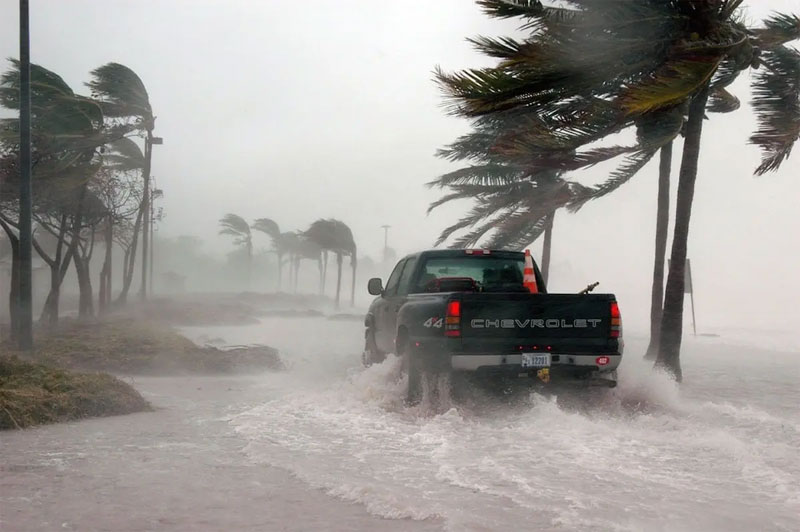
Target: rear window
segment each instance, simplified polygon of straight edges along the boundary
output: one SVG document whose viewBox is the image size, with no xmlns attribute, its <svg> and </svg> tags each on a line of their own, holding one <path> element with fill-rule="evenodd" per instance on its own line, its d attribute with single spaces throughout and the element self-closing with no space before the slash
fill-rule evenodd
<svg viewBox="0 0 800 532">
<path fill-rule="evenodd" d="M 436 281 L 442 279 L 472 279 L 477 285 L 479 291 L 526 291 L 523 284 L 524 257 L 512 258 L 489 257 L 485 256 L 470 256 L 447 258 L 430 258 L 425 261 L 414 289 L 416 293 L 436 291 Z"/>
</svg>

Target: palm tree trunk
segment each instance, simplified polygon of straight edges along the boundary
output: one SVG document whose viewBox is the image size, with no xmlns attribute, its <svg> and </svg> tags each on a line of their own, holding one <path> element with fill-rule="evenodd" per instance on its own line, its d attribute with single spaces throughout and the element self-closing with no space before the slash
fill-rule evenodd
<svg viewBox="0 0 800 532">
<path fill-rule="evenodd" d="M 122 290 L 116 301 L 121 304 L 125 304 L 127 300 L 127 296 L 131 286 L 134 272 L 136 251 L 138 242 L 138 237 L 140 230 L 142 221 L 143 211 L 139 209 L 134 225 L 131 244 L 125 253 L 126 259 L 124 262 L 123 283 Z"/>
<path fill-rule="evenodd" d="M 352 275 L 351 298 L 351 306 L 354 307 L 355 305 L 355 299 L 356 279 L 357 261 L 355 253 L 351 258 Z"/>
<path fill-rule="evenodd" d="M 337 275 L 337 282 L 336 295 L 335 304 L 337 310 L 340 306 L 340 298 L 341 282 L 342 274 L 343 256 L 341 252 L 337 252 L 337 264 L 338 268 Z"/>
<path fill-rule="evenodd" d="M 690 107 L 680 172 L 676 205 L 676 212 L 670 265 L 664 300 L 658 353 L 656 365 L 671 373 L 679 383 L 683 378 L 680 364 L 680 349 L 681 345 L 685 280 L 685 266 L 687 253 L 688 237 L 694 191 L 697 174 L 704 116 L 709 94 L 709 88 L 707 84 L 693 99 Z"/>
<path fill-rule="evenodd" d="M 299 255 L 295 257 L 294 272 L 294 284 L 293 288 L 295 295 L 298 290 L 299 269 L 301 264 L 301 258 Z"/>
<path fill-rule="evenodd" d="M 551 257 L 552 235 L 553 226 L 555 214 L 555 210 L 548 215 L 547 225 L 545 229 L 544 236 L 542 260 L 541 271 L 542 277 L 546 285 L 548 281 Z"/>
<path fill-rule="evenodd" d="M 282 280 L 283 258 L 283 253 L 278 253 L 277 258 L 278 256 L 278 291 L 279 293 L 282 289 Z"/>
<path fill-rule="evenodd" d="M 653 277 L 651 297 L 651 331 L 650 342 L 644 358 L 650 360 L 655 360 L 657 356 L 663 307 L 665 257 L 668 236 L 669 214 L 669 195 L 673 142 L 671 141 L 661 148 L 657 203 L 657 220 L 655 240 L 655 251 Z"/>
<path fill-rule="evenodd" d="M 322 289 L 323 277 L 323 257 L 321 252 L 320 255 L 318 259 L 318 267 L 320 279 L 320 289 Z"/>
<path fill-rule="evenodd" d="M 327 276 L 328 258 L 328 252 L 326 249 L 323 253 L 323 267 L 321 279 L 321 295 L 325 295 L 326 281 Z"/>
<path fill-rule="evenodd" d="M 252 240 L 248 237 L 246 244 L 246 290 L 249 291 L 252 285 L 251 283 L 252 269 L 253 254 L 252 253 Z"/>
</svg>

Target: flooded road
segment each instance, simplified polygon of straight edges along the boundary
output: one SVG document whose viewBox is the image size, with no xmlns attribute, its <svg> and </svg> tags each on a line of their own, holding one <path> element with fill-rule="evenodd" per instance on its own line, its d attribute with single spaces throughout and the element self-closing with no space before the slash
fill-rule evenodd
<svg viewBox="0 0 800 532">
<path fill-rule="evenodd" d="M 408 409 L 402 405 L 403 383 L 395 360 L 364 370 L 358 366 L 363 326 L 356 321 L 297 318 L 267 320 L 258 326 L 184 330 L 191 337 L 221 337 L 229 343 L 267 343 L 281 349 L 288 371 L 244 378 L 190 378 L 136 379 L 135 384 L 159 410 L 155 412 L 1 434 L 2 460 L 0 483 L 0 528 L 11 530 L 426 530 L 757 530 L 794 531 L 800 529 L 800 354 L 724 345 L 721 339 L 686 340 L 684 360 L 685 383 L 679 388 L 637 359 L 642 343 L 631 338 L 616 391 L 569 400 L 522 390 L 505 399 L 468 388 L 458 402 L 443 394 L 439 401 Z"/>
</svg>

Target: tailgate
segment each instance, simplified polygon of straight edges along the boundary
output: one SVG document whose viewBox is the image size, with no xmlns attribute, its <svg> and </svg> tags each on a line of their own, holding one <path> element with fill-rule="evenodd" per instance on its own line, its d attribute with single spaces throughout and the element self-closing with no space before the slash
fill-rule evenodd
<svg viewBox="0 0 800 532">
<path fill-rule="evenodd" d="M 590 351 L 616 349 L 618 341 L 610 338 L 611 322 L 611 304 L 616 298 L 610 294 L 574 294 L 477 293 L 473 294 L 461 294 L 461 334 L 463 351 L 509 350 L 536 345 L 544 349 L 549 346 L 553 351 Z"/>
</svg>

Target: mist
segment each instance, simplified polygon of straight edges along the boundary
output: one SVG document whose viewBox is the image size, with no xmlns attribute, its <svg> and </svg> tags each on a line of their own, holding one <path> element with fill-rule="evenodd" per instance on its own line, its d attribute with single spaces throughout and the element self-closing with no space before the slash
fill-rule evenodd
<svg viewBox="0 0 800 532">
<path fill-rule="evenodd" d="M 800 472 L 794 455 L 800 442 L 798 405 L 800 293 L 800 157 L 795 151 L 775 172 L 755 176 L 763 154 L 749 139 L 758 126 L 751 99 L 754 70 L 746 70 L 727 90 L 742 101 L 736 113 L 709 114 L 704 124 L 688 241 L 693 290 L 685 295 L 680 342 L 683 380 L 645 358 L 650 332 L 659 165 L 656 157 L 615 193 L 588 201 L 576 213 L 561 207 L 555 213 L 546 297 L 576 293 L 597 281 L 592 301 L 619 303 L 625 332 L 612 354 L 622 360 L 609 389 L 580 392 L 522 371 L 525 382 L 467 378 L 455 371 L 424 373 L 419 402 L 410 402 L 411 364 L 393 327 L 387 346 L 370 345 L 390 275 L 403 258 L 435 247 L 441 232 L 471 211 L 474 197 L 427 209 L 447 191 L 429 186 L 438 177 L 469 165 L 440 158 L 436 152 L 473 130 L 474 122 L 454 113 L 434 70 L 450 73 L 498 65 L 466 39 L 477 36 L 526 38 L 519 18 L 490 18 L 477 2 L 464 0 L 343 1 L 151 0 L 34 0 L 31 4 L 31 62 L 58 74 L 77 94 L 98 97 L 87 86 L 99 66 L 118 62 L 139 76 L 149 95 L 158 145 L 151 145 L 155 223 L 143 288 L 142 248 L 121 237 L 107 245 L 99 222 L 92 229 L 93 256 L 86 266 L 98 307 L 87 313 L 80 299 L 87 289 L 70 266 L 60 287 L 58 319 L 49 323 L 43 311 L 52 292 L 49 264 L 33 253 L 34 351 L 19 350 L 14 343 L 11 240 L 0 230 L 0 423 L 1 432 L 0 526 L 9 530 L 227 530 L 250 528 L 268 530 L 498 530 L 521 526 L 536 530 L 798 530 Z M 11 71 L 19 52 L 17 3 L 0 5 L 1 72 Z M 351 243 L 298 251 L 314 221 L 342 221 L 352 234 Z M 773 12 L 798 12 L 798 0 L 746 1 L 741 20 L 756 26 Z M 621 162 L 615 159 L 567 173 L 568 181 L 590 188 L 604 183 Z M 667 253 L 670 257 L 684 137 L 678 136 L 673 149 Z M 122 233 L 130 236 L 141 198 L 134 190 Z M 37 242 L 55 257 L 57 241 L 36 223 Z M 540 268 L 545 254 L 542 237 L 525 245 Z M 131 120 L 128 136 L 144 150 L 147 131 Z M 599 143 L 629 145 L 638 142 L 631 129 Z M 229 214 L 241 218 L 247 231 L 225 231 Z M 425 318 L 461 319 L 444 306 Z M 125 290 L 128 253 L 134 253 L 129 295 Z M 0 106 L 0 119 L 16 119 L 17 110 Z M 367 282 L 380 277 L 383 291 L 368 293 Z M 563 323 L 589 318 L 580 313 L 556 316 Z M 17 208 L 0 193 L 0 214 Z M 111 294 L 98 294 L 109 267 Z M 258 219 L 276 222 L 272 232 L 256 228 Z"/>
</svg>

